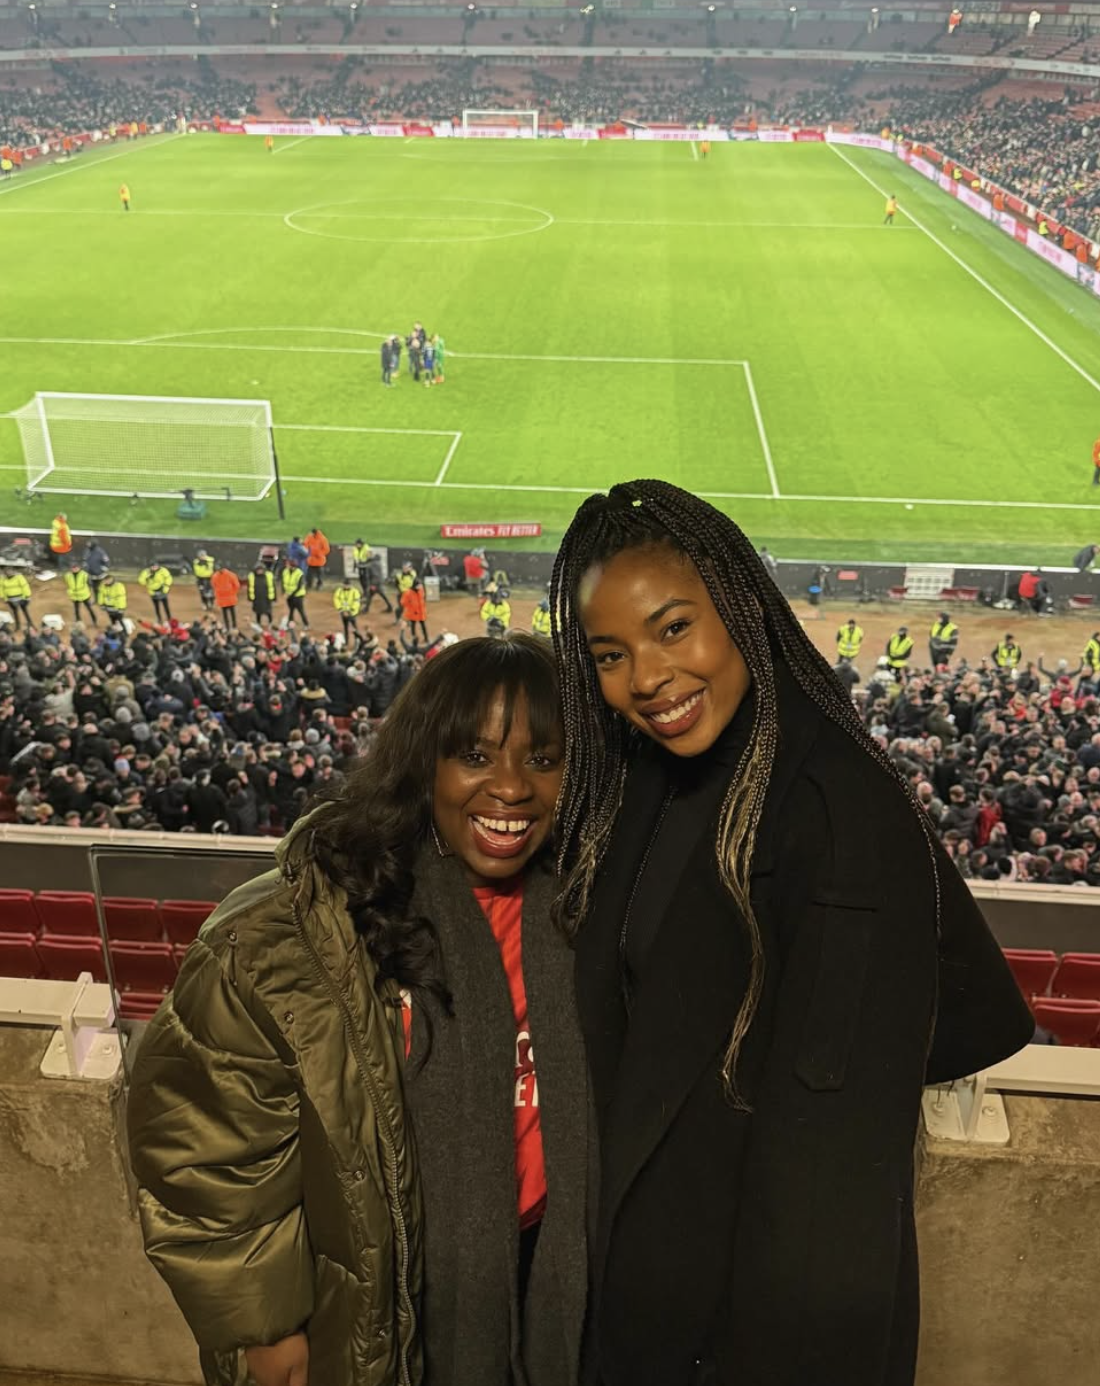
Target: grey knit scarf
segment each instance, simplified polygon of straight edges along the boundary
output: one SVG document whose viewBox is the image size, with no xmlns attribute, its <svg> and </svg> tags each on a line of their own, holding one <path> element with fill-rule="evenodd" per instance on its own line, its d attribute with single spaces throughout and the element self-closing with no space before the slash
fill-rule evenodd
<svg viewBox="0 0 1100 1386">
<path fill-rule="evenodd" d="M 425 1386 L 572 1386 L 577 1381 L 586 1302 L 588 1218 L 594 1151 L 585 1059 L 573 1000 L 572 955 L 549 916 L 555 882 L 545 866 L 532 864 L 525 880 L 522 919 L 522 963 L 539 1096 L 548 1196 L 523 1311 L 517 1299 L 518 1226 L 514 1136 L 514 1083 L 516 1030 L 508 984 L 497 942 L 459 864 L 427 848 L 418 863 L 414 909 L 434 921 L 455 1013 L 448 1018 L 430 998 L 414 1001 L 412 1053 L 406 1071 L 407 1098 L 415 1132 L 424 1196 L 425 1287 L 421 1318 L 425 1355 Z"/>
</svg>

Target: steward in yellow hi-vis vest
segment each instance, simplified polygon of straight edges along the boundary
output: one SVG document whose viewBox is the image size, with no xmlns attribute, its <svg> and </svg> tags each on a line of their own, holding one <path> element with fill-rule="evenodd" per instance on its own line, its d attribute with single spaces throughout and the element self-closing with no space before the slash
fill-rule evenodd
<svg viewBox="0 0 1100 1386">
<path fill-rule="evenodd" d="M 864 630 L 851 618 L 847 623 L 839 628 L 837 634 L 837 653 L 838 659 L 850 661 L 858 657 L 864 637 Z"/>
<path fill-rule="evenodd" d="M 123 583 L 109 573 L 105 573 L 99 587 L 97 597 L 99 606 L 109 615 L 112 624 L 122 626 L 127 605 L 127 592 Z"/>
<path fill-rule="evenodd" d="M 552 620 L 549 601 L 544 598 L 534 610 L 532 617 L 532 632 L 537 635 L 550 638 L 552 633 Z"/>
<path fill-rule="evenodd" d="M 211 580 L 215 569 L 215 560 L 205 550 L 200 549 L 192 563 L 192 571 L 197 583 L 200 596 L 204 609 L 212 610 L 214 606 L 214 594 Z"/>
<path fill-rule="evenodd" d="M 352 632 L 358 636 L 357 617 L 361 609 L 362 601 L 361 592 L 344 578 L 333 593 L 333 604 L 341 619 L 344 635 L 347 639 Z"/>
<path fill-rule="evenodd" d="M 999 643 L 992 652 L 992 657 L 998 668 L 1007 670 L 1017 668 L 1022 660 L 1022 651 L 1020 646 L 1016 644 L 1012 634 L 1006 634 L 1003 641 Z"/>
<path fill-rule="evenodd" d="M 92 584 L 88 573 L 77 563 L 72 563 L 70 571 L 65 574 L 65 582 L 67 594 L 73 605 L 74 621 L 80 620 L 82 604 L 92 625 L 98 625 L 92 599 Z"/>
<path fill-rule="evenodd" d="M 15 569 L 8 569 L 0 577 L 0 598 L 7 602 L 17 630 L 22 619 L 30 629 L 32 619 L 29 609 L 31 589 L 25 574 Z"/>
<path fill-rule="evenodd" d="M 145 588 L 153 603 L 156 617 L 170 621 L 169 593 L 174 581 L 170 572 L 163 564 L 154 563 L 142 571 L 139 577 L 139 583 Z"/>
<path fill-rule="evenodd" d="M 1094 632 L 1087 643 L 1082 656 L 1083 662 L 1094 679 L 1100 672 L 1100 632 Z"/>
<path fill-rule="evenodd" d="M 947 613 L 941 612 L 931 626 L 929 636 L 929 651 L 930 661 L 933 668 L 948 664 L 955 653 L 959 638 L 958 626 L 951 621 Z"/>
<path fill-rule="evenodd" d="M 890 668 L 897 672 L 903 671 L 907 666 L 914 642 L 908 634 L 907 627 L 901 626 L 888 640 L 886 648 L 886 656 Z"/>
</svg>

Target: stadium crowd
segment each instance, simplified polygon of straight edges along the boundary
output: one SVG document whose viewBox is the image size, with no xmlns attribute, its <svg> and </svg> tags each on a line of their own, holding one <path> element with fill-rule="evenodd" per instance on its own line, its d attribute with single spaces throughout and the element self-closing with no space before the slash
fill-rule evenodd
<svg viewBox="0 0 1100 1386">
<path fill-rule="evenodd" d="M 211 611 L 194 623 L 97 628 L 74 624 L 68 632 L 0 625 L 0 775 L 8 780 L 1 801 L 18 824 L 279 835 L 290 828 L 310 798 L 340 780 L 400 691 L 442 641 L 417 643 L 403 624 L 397 641 L 361 631 L 358 642 L 273 627 L 224 630 Z M 1014 670 L 986 660 L 893 675 L 884 658 L 854 695 L 866 725 L 906 775 L 962 875 L 967 878 L 1100 886 L 1100 690 L 1086 666 L 1046 668 L 1041 659 Z M 490 589 L 484 609 L 510 619 L 509 605 Z"/>
<path fill-rule="evenodd" d="M 56 86 L 0 88 L 0 144 L 32 144 L 69 134 L 108 129 L 112 125 L 134 120 L 150 126 L 174 123 L 180 116 L 195 121 L 211 119 L 215 114 L 237 116 L 256 109 L 256 86 L 218 74 L 208 60 L 202 59 L 193 65 L 196 76 L 186 79 L 176 72 L 157 74 L 144 82 L 104 79 L 75 64 L 57 65 Z"/>
<path fill-rule="evenodd" d="M 1100 886 L 1100 684 L 1083 663 L 1071 671 L 1063 659 L 1051 670 L 1040 660 L 1014 670 L 984 659 L 976 668 L 960 662 L 895 680 L 883 657 L 860 697 L 865 724 L 909 780 L 961 874 L 966 878 Z"/>
<path fill-rule="evenodd" d="M 423 663 L 426 648 L 406 639 L 380 641 L 367 630 L 353 653 L 338 639 L 314 639 L 291 630 L 227 631 L 208 615 L 190 625 L 93 631 L 74 625 L 69 641 L 36 626 L 17 634 L 0 627 L 0 775 L 10 777 L 5 793 L 19 824 L 280 835 L 292 826 L 307 799 L 338 780 L 370 737 L 372 720 L 384 716 L 396 695 Z"/>
</svg>

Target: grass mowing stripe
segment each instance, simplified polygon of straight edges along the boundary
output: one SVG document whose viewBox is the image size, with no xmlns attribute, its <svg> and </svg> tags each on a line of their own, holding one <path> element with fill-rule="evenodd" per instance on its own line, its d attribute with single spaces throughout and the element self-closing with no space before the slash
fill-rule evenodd
<svg viewBox="0 0 1100 1386">
<path fill-rule="evenodd" d="M 914 225 L 920 231 L 977 283 L 991 295 L 1041 341 L 1094 389 L 1100 392 L 1100 383 L 1038 326 L 987 280 L 960 257 L 914 215 L 903 208 L 904 213 Z M 827 145 L 838 158 L 882 196 L 887 196 L 883 188 L 834 144 Z"/>
</svg>

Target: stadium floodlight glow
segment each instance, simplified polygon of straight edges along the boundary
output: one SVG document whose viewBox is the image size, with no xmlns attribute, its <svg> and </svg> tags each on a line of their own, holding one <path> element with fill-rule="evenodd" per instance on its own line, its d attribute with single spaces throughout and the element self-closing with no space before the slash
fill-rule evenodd
<svg viewBox="0 0 1100 1386">
<path fill-rule="evenodd" d="M 274 450 L 270 402 L 262 400 L 38 392 L 30 402 L 13 413 L 23 449 L 27 491 L 127 497 L 174 498 L 187 486 L 203 499 L 225 499 L 256 501 L 264 499 L 277 483 L 277 461 Z"/>
</svg>

